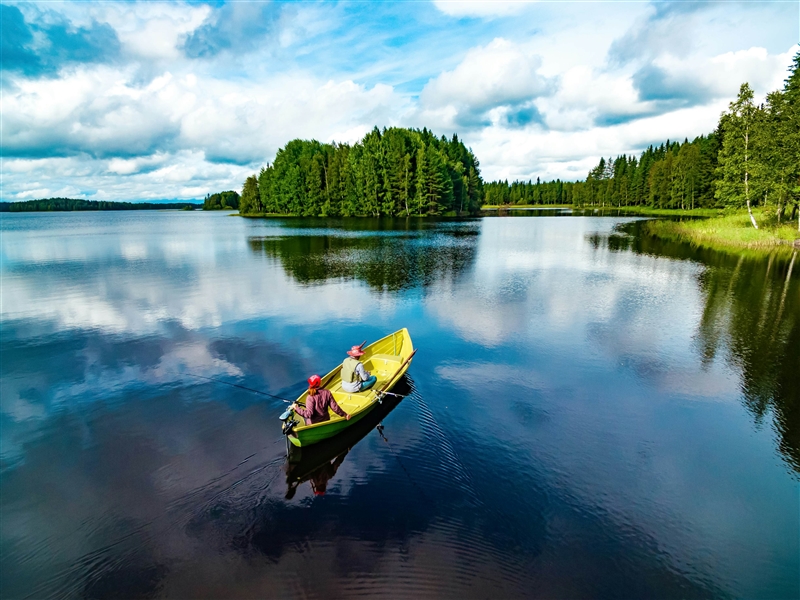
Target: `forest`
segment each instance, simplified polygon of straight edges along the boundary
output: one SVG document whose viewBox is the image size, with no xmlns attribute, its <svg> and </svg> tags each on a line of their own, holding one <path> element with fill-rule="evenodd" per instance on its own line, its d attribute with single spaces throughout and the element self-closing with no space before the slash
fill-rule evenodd
<svg viewBox="0 0 800 600">
<path fill-rule="evenodd" d="M 98 201 L 64 198 L 51 198 L 17 202 L 0 202 L 0 212 L 35 212 L 58 211 L 99 211 L 122 210 L 141 210 L 197 208 L 199 205 L 190 202 L 168 203 L 145 203 Z"/>
<path fill-rule="evenodd" d="M 238 209 L 240 196 L 236 191 L 225 191 L 212 194 L 209 194 L 205 197 L 202 208 L 204 210 L 221 210 Z"/>
<path fill-rule="evenodd" d="M 436 136 L 426 129 L 385 128 L 381 131 L 376 127 L 354 145 L 301 140 L 293 140 L 277 152 L 274 162 L 246 180 L 240 199 L 240 213 L 315 216 L 395 216 L 461 214 L 475 213 L 483 202 L 483 186 L 477 158 L 454 134 L 451 139 Z"/>
<path fill-rule="evenodd" d="M 674 209 L 772 206 L 779 220 L 791 205 L 793 218 L 800 207 L 800 52 L 795 56 L 783 89 L 768 94 L 764 104 L 755 105 L 753 91 L 747 83 L 741 86 L 738 96 L 722 115 L 715 131 L 692 140 L 674 141 L 647 148 L 639 157 L 624 155 L 600 160 L 583 181 L 574 182 L 506 181 L 485 184 L 485 204 L 569 204 L 577 206 L 611 207 L 634 206 Z"/>
</svg>

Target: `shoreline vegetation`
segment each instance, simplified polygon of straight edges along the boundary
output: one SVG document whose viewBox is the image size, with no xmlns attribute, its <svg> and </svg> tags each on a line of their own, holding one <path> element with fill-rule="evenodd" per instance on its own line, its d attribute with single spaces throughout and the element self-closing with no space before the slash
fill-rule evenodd
<svg viewBox="0 0 800 600">
<path fill-rule="evenodd" d="M 563 205 L 484 205 L 481 210 L 488 211 L 540 210 L 570 210 L 575 214 L 583 215 L 600 213 L 617 215 L 628 214 L 635 216 L 660 216 L 717 217 L 726 215 L 726 209 L 720 208 L 698 208 L 692 209 L 654 208 L 646 206 L 578 206 L 562 204 Z"/>
<path fill-rule="evenodd" d="M 623 214 L 691 219 L 677 224 L 653 224 L 651 232 L 700 244 L 711 244 L 728 248 L 764 249 L 793 244 L 800 235 L 800 52 L 794 58 L 783 89 L 768 94 L 766 104 L 755 106 L 753 90 L 745 82 L 713 132 L 694 139 L 649 146 L 640 156 L 626 155 L 600 160 L 583 181 L 498 181 L 483 183 L 477 158 L 456 136 L 439 138 L 426 129 L 375 128 L 354 146 L 294 140 L 277 152 L 275 161 L 245 180 L 240 206 L 241 216 L 460 216 L 495 210 L 569 208 L 594 214 Z M 704 217 L 715 224 L 695 222 L 694 217 Z M 797 222 L 797 232 L 784 222 Z M 737 213 L 746 208 L 745 220 Z"/>
<path fill-rule="evenodd" d="M 684 219 L 657 219 L 643 223 L 645 233 L 664 239 L 688 242 L 692 245 L 731 252 L 744 250 L 757 254 L 770 254 L 775 251 L 797 251 L 800 247 L 800 234 L 792 223 L 779 224 L 773 211 L 759 210 L 748 211 L 744 209 L 713 218 Z M 761 224 L 758 230 L 752 227 L 751 216 Z"/>
<path fill-rule="evenodd" d="M 743 250 L 758 255 L 770 254 L 775 251 L 800 249 L 800 232 L 796 229 L 793 221 L 778 222 L 776 213 L 765 208 L 753 209 L 753 215 L 760 225 L 758 230 L 752 227 L 749 214 L 746 209 L 696 208 L 692 210 L 650 208 L 645 206 L 597 207 L 577 207 L 569 205 L 498 205 L 481 207 L 486 211 L 507 212 L 517 210 L 570 210 L 572 214 L 583 215 L 657 217 L 642 224 L 642 229 L 646 234 L 665 239 L 686 242 L 692 245 L 730 252 Z"/>
<path fill-rule="evenodd" d="M 193 210 L 201 207 L 202 205 L 188 201 L 184 202 L 158 203 L 142 202 L 92 201 L 88 200 L 64 198 L 50 198 L 15 202 L 0 202 L 0 212 L 57 212 L 135 210 Z"/>
</svg>

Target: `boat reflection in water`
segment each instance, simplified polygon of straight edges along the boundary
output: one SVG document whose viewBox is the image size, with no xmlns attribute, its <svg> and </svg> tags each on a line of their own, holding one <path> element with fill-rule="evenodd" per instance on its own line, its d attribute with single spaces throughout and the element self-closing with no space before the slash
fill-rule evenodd
<svg viewBox="0 0 800 600">
<path fill-rule="evenodd" d="M 287 487 L 286 499 L 292 499 L 301 484 L 308 481 L 315 495 L 324 495 L 328 483 L 335 475 L 350 450 L 373 429 L 380 425 L 381 421 L 399 404 L 402 399 L 414 389 L 408 375 L 404 375 L 392 389 L 392 395 L 385 396 L 381 403 L 360 421 L 332 438 L 307 447 L 290 447 L 285 467 Z"/>
</svg>

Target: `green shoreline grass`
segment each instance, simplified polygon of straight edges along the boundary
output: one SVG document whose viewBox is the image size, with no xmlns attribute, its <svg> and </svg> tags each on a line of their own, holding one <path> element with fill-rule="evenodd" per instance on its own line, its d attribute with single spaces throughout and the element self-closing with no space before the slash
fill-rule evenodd
<svg viewBox="0 0 800 600">
<path fill-rule="evenodd" d="M 563 204 L 521 204 L 519 205 L 485 205 L 481 206 L 480 210 L 497 210 L 532 209 L 530 208 L 536 209 L 573 208 L 573 205 Z"/>
<path fill-rule="evenodd" d="M 639 206 L 605 207 L 590 206 L 578 207 L 566 205 L 493 205 L 481 207 L 486 210 L 525 208 L 571 208 L 574 214 L 622 215 L 653 217 L 690 217 L 686 220 L 658 219 L 646 222 L 643 226 L 646 233 L 660 238 L 690 243 L 694 245 L 725 251 L 746 251 L 750 254 L 767 254 L 777 251 L 791 251 L 800 244 L 800 235 L 796 221 L 786 222 L 778 226 L 774 209 L 763 209 L 753 210 L 760 229 L 753 228 L 746 210 L 703 208 L 688 210 L 655 208 Z"/>
<path fill-rule="evenodd" d="M 645 223 L 643 227 L 648 234 L 662 238 L 689 242 L 694 245 L 725 251 L 747 251 L 766 254 L 776 251 L 791 251 L 800 245 L 800 233 L 795 222 L 785 222 L 778 226 L 774 212 L 767 210 L 754 211 L 754 215 L 759 225 L 758 231 L 753 227 L 746 211 L 729 212 L 714 218 L 691 220 L 656 220 Z"/>
<path fill-rule="evenodd" d="M 561 204 L 535 205 L 528 204 L 524 205 L 483 205 L 480 210 L 504 210 L 527 209 L 571 209 L 577 213 L 593 213 L 618 215 L 627 214 L 638 216 L 679 216 L 712 217 L 723 216 L 726 212 L 721 209 L 695 209 L 691 210 L 654 208 L 643 206 L 607 206 L 603 207 L 597 206 L 577 206 Z"/>
<path fill-rule="evenodd" d="M 236 212 L 229 216 L 240 216 L 244 218 L 330 218 L 335 219 L 348 218 L 353 218 L 357 219 L 364 218 L 377 218 L 371 215 L 360 215 L 336 216 L 332 215 L 326 216 L 313 216 L 288 213 L 253 213 L 243 214 Z M 409 214 L 411 215 L 383 215 L 379 218 L 394 218 L 398 219 L 413 218 L 430 218 L 431 215 Z M 434 217 L 455 217 L 461 216 L 451 211 L 438 215 Z M 461 215 L 467 217 L 474 215 Z"/>
<path fill-rule="evenodd" d="M 642 206 L 628 206 L 616 207 L 612 206 L 600 207 L 585 206 L 583 207 L 573 207 L 574 212 L 587 213 L 612 214 L 615 215 L 628 214 L 632 216 L 642 216 L 697 217 L 710 218 L 721 217 L 727 214 L 723 209 L 707 208 L 685 209 L 672 209 L 654 208 Z"/>
</svg>

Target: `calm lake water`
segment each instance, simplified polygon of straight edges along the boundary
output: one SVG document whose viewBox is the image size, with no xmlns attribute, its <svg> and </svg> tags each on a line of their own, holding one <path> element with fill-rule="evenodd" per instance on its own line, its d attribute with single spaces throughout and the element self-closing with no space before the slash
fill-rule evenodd
<svg viewBox="0 0 800 600">
<path fill-rule="evenodd" d="M 450 597 L 647 598 L 797 598 L 800 594 L 800 258 L 747 259 L 642 237 L 633 218 L 509 216 L 457 221 L 389 220 L 249 220 L 212 213 L 164 212 L 2 214 L 0 252 L 2 274 L 0 542 L 2 598 L 443 596 Z M 216 378 L 291 399 L 303 391 L 306 376 L 333 368 L 352 344 L 374 339 L 407 326 L 419 351 L 396 400 L 334 442 L 287 456 L 278 418 L 285 403 L 203 378 Z"/>
</svg>

